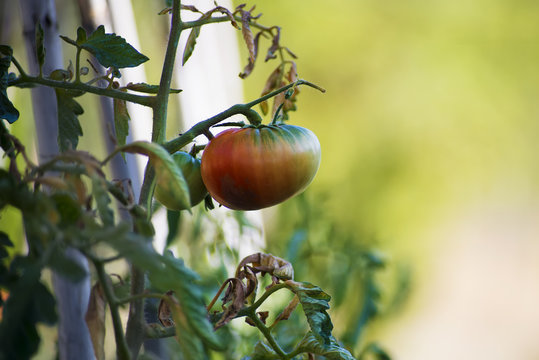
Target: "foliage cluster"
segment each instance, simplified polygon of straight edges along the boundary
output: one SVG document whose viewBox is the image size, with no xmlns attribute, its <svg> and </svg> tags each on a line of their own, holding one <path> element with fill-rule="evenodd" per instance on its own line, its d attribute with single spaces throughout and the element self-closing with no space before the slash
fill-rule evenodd
<svg viewBox="0 0 539 360">
<path fill-rule="evenodd" d="M 90 275 L 86 267 L 72 254 L 79 253 L 92 264 L 92 274 L 96 281 L 91 292 L 90 305 L 86 318 L 97 358 L 104 359 L 105 309 L 110 309 L 118 359 L 136 358 L 142 344 L 129 338 L 129 333 L 139 333 L 142 340 L 175 336 L 184 359 L 205 359 L 215 352 L 234 353 L 231 331 L 226 325 L 233 319 L 244 317 L 249 325 L 256 327 L 262 336 L 251 349 L 246 359 L 288 359 L 319 356 L 329 359 L 355 359 L 347 348 L 353 349 L 365 324 L 377 314 L 378 289 L 373 274 L 384 265 L 380 258 L 366 251 L 356 254 L 362 259 L 359 268 L 366 271 L 364 281 L 366 291 L 358 322 L 343 344 L 332 335 L 333 325 L 328 313 L 330 296 L 319 287 L 309 283 L 295 281 L 293 263 L 302 261 L 296 252 L 287 254 L 288 261 L 270 254 L 257 253 L 240 261 L 234 276 L 226 279 L 209 305 L 205 306 L 208 292 L 201 277 L 168 251 L 161 255 L 153 248 L 152 195 L 155 186 L 165 187 L 190 212 L 191 205 L 188 184 L 170 154 L 188 146 L 197 135 L 212 138 L 210 129 L 236 114 L 243 114 L 252 125 L 259 125 L 262 117 L 252 108 L 258 104 L 264 114 L 269 112 L 268 100 L 274 98 L 271 114 L 274 123 L 287 120 L 289 111 L 294 110 L 300 85 L 320 87 L 298 78 L 294 54 L 280 43 L 281 30 L 278 26 L 267 27 L 257 23 L 259 17 L 242 5 L 231 11 L 218 5 L 207 13 L 176 1 L 161 14 L 172 13 L 171 30 L 160 84 L 131 83 L 121 87 L 117 81 L 123 68 L 137 66 L 149 60 L 118 35 L 105 32 L 103 25 L 89 34 L 80 27 L 75 39 L 60 36 L 66 43 L 76 48 L 76 58 L 68 67 L 44 75 L 42 69 L 46 55 L 41 26 L 36 27 L 36 52 L 40 70 L 36 76 L 26 73 L 9 46 L 0 45 L 0 118 L 14 124 L 20 114 L 8 98 L 7 88 L 44 85 L 55 89 L 58 109 L 58 145 L 61 152 L 46 162 L 34 164 L 20 141 L 10 133 L 4 122 L 0 122 L 0 145 L 8 158 L 8 168 L 0 170 L 0 208 L 13 207 L 22 213 L 28 252 L 9 258 L 7 248 L 13 245 L 5 233 L 0 233 L 0 287 L 9 296 L 0 298 L 3 314 L 0 330 L 0 358 L 29 358 L 36 352 L 40 340 L 36 325 L 40 323 L 54 325 L 58 320 L 55 298 L 41 276 L 46 267 L 76 283 Z M 218 22 L 228 22 L 241 30 L 249 53 L 248 62 L 240 77 L 245 78 L 253 71 L 262 37 L 271 40 L 265 60 L 278 59 L 279 63 L 264 85 L 261 97 L 246 104 L 238 104 L 196 125 L 176 138 L 166 142 L 164 137 L 168 96 L 181 91 L 169 88 L 180 32 L 190 30 L 182 61 L 188 62 L 203 26 Z M 84 112 L 76 98 L 86 93 L 109 97 L 114 100 L 116 150 L 103 160 L 76 148 L 83 133 L 79 118 Z M 120 151 L 141 154 L 149 158 L 140 198 L 136 200 L 128 181 L 114 181 L 107 178 L 104 168 Z M 154 113 L 152 142 L 126 142 L 130 121 L 126 101 L 150 107 Z M 140 308 L 146 298 L 159 298 L 158 323 L 130 321 L 139 312 L 131 311 L 126 330 L 121 323 L 120 308 L 127 306 Z M 268 311 L 259 311 L 259 307 L 281 288 L 288 290 L 293 296 L 269 326 Z M 124 278 L 107 272 L 107 265 L 119 261 L 127 261 L 132 267 L 132 273 Z M 306 326 L 283 326 L 298 306 L 302 308 Z M 380 359 L 389 359 L 388 355 L 374 343 L 366 346 L 359 357 L 373 354 Z M 179 211 L 169 211 L 170 239 L 178 232 Z M 292 236 L 290 249 L 299 249 L 308 228 L 304 227 Z M 88 61 L 90 68 L 81 65 L 84 51 L 108 71 L 101 76 L 92 60 Z M 200 13 L 200 19 L 190 22 L 181 21 L 181 11 Z M 264 287 L 260 279 L 268 273 L 272 282 Z M 223 291 L 221 306 L 217 311 L 215 304 Z M 93 70 L 97 75 L 89 80 L 83 81 Z M 19 74 L 8 72 L 12 64 Z M 212 208 L 210 199 L 205 206 Z M 293 336 L 282 336 L 294 331 Z"/>
</svg>

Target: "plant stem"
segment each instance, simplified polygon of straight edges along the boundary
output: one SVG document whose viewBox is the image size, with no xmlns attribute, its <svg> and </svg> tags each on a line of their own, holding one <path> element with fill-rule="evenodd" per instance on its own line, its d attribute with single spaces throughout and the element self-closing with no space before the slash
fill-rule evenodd
<svg viewBox="0 0 539 360">
<path fill-rule="evenodd" d="M 104 294 L 109 304 L 112 321 L 113 323 L 114 333 L 117 349 L 116 348 L 117 359 L 126 360 L 131 359 L 125 336 L 123 332 L 123 328 L 118 309 L 118 303 L 113 293 L 109 279 L 104 269 L 104 264 L 100 261 L 92 259 L 98 277 L 104 291 Z"/>
<path fill-rule="evenodd" d="M 251 319 L 257 328 L 262 332 L 264 336 L 267 340 L 270 345 L 280 358 L 286 360 L 290 358 L 279 345 L 272 336 L 270 331 L 260 319 L 257 315 L 254 309 L 250 310 L 247 315 Z"/>
<path fill-rule="evenodd" d="M 153 108 L 152 142 L 161 143 L 165 140 L 166 118 L 167 114 L 168 98 L 174 65 L 175 57 L 180 36 L 182 29 L 182 23 L 180 14 L 181 0 L 174 0 L 172 10 L 171 29 L 167 46 L 158 93 L 155 98 L 156 101 Z M 131 302 L 126 333 L 127 341 L 132 354 L 136 357 L 144 340 L 145 336 L 146 323 L 144 317 L 144 298 L 138 298 Z M 139 200 L 139 204 L 146 206 L 148 211 L 148 216 L 151 216 L 151 209 L 147 206 L 152 196 L 152 186 L 155 175 L 148 161 Z M 144 291 L 145 284 L 144 271 L 132 265 L 132 280 L 131 295 L 136 296 Z"/>
<path fill-rule="evenodd" d="M 75 62 L 76 60 L 75 71 L 75 83 L 80 83 L 80 60 L 82 48 L 81 47 L 77 47 L 76 57 Z"/>
<path fill-rule="evenodd" d="M 148 96 L 138 95 L 108 88 L 102 88 L 90 85 L 80 82 L 64 82 L 41 77 L 36 77 L 25 75 L 21 73 L 20 77 L 11 82 L 8 83 L 8 86 L 19 86 L 37 84 L 48 86 L 54 88 L 58 88 L 70 90 L 76 90 L 91 93 L 98 95 L 119 99 L 139 104 L 144 106 L 153 107 L 155 102 L 155 96 Z"/>
<path fill-rule="evenodd" d="M 307 85 L 325 93 L 324 89 L 316 85 L 305 80 L 301 79 L 293 83 L 284 86 L 262 97 L 245 104 L 237 104 L 218 114 L 206 120 L 197 123 L 186 132 L 180 136 L 164 144 L 165 149 L 171 153 L 176 152 L 188 144 L 197 136 L 204 134 L 212 126 L 236 114 L 242 114 L 246 116 L 251 123 L 260 123 L 261 119 L 257 112 L 251 108 L 256 105 L 271 98 L 285 91 L 294 86 Z"/>
<path fill-rule="evenodd" d="M 276 285 L 275 285 L 266 290 L 262 296 L 252 305 L 250 307 L 253 311 L 260 307 L 261 305 L 270 295 L 279 290 L 286 287 L 286 283 L 281 283 Z"/>
</svg>

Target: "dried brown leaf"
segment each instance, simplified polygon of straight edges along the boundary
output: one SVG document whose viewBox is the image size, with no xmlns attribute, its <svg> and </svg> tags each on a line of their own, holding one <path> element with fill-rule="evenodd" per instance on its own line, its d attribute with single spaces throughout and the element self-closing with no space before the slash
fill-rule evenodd
<svg viewBox="0 0 539 360">
<path fill-rule="evenodd" d="M 243 307 L 245 303 L 245 286 L 241 280 L 237 278 L 230 278 L 226 280 L 229 284 L 227 290 L 223 299 L 223 306 L 225 309 L 219 321 L 215 324 L 214 328 L 217 329 L 225 325 L 233 319 Z M 225 307 L 229 302 L 230 304 Z"/>
<path fill-rule="evenodd" d="M 273 107 L 272 109 L 271 116 L 274 117 L 276 112 L 280 105 L 284 103 L 285 101 L 285 94 L 286 93 L 282 92 L 280 93 L 274 97 Z M 283 86 L 287 84 L 283 82 L 281 82 L 278 87 L 278 88 Z"/>
<path fill-rule="evenodd" d="M 254 63 L 256 56 L 255 50 L 254 37 L 252 32 L 250 28 L 251 13 L 247 11 L 242 10 L 241 14 L 242 30 L 242 34 L 248 50 L 249 52 L 249 60 Z"/>
<path fill-rule="evenodd" d="M 171 327 L 175 325 L 173 318 L 173 314 L 170 305 L 171 303 L 175 305 L 178 304 L 176 299 L 173 296 L 174 292 L 169 290 L 166 294 L 167 300 L 161 298 L 158 308 L 158 318 L 162 325 L 166 327 Z"/>
<path fill-rule="evenodd" d="M 165 8 L 158 13 L 158 15 L 163 15 L 168 14 L 172 12 L 172 7 L 169 7 Z"/>
<path fill-rule="evenodd" d="M 267 80 L 261 93 L 261 97 L 265 95 L 276 89 L 281 82 L 283 68 L 279 65 L 270 75 Z M 267 101 L 263 101 L 260 105 L 262 113 L 265 115 L 268 113 L 268 105 Z"/>
<path fill-rule="evenodd" d="M 280 27 L 276 26 L 277 27 L 273 27 L 276 29 L 276 33 L 273 37 L 272 39 L 272 43 L 270 47 L 268 50 L 265 60 L 265 62 L 269 61 L 270 59 L 274 59 L 278 56 L 274 53 L 280 49 L 280 43 L 279 45 L 280 37 Z"/>
<path fill-rule="evenodd" d="M 101 284 L 97 282 L 91 289 L 89 302 L 85 320 L 89 331 L 93 346 L 95 355 L 97 360 L 104 360 L 105 358 L 104 344 L 105 340 L 105 333 L 106 329 L 105 324 L 106 306 L 106 302 Z"/>
<path fill-rule="evenodd" d="M 192 5 L 183 5 L 182 3 L 181 8 L 181 10 L 188 10 L 193 12 L 200 13 L 202 14 L 203 13 L 194 6 Z"/>
<path fill-rule="evenodd" d="M 298 58 L 297 55 L 294 54 L 289 48 L 285 47 L 282 48 L 287 51 L 287 52 L 292 58 L 296 59 Z"/>
<path fill-rule="evenodd" d="M 284 320 L 288 320 L 292 313 L 296 308 L 299 303 L 299 299 L 296 294 L 294 296 L 286 307 L 276 318 L 273 324 L 272 323 L 272 327 L 276 325 L 279 321 Z"/>
<path fill-rule="evenodd" d="M 287 80 L 291 83 L 292 83 L 298 80 L 297 67 L 296 63 L 292 61 L 291 64 L 290 68 L 286 76 Z"/>
<path fill-rule="evenodd" d="M 244 69 L 239 75 L 239 77 L 243 79 L 247 77 L 251 73 L 254 68 L 256 59 L 258 54 L 258 49 L 260 36 L 262 35 L 262 32 L 259 32 L 255 35 L 254 40 L 254 60 L 251 60 L 251 56 L 249 56 L 248 60 L 248 64 L 246 65 Z"/>
</svg>

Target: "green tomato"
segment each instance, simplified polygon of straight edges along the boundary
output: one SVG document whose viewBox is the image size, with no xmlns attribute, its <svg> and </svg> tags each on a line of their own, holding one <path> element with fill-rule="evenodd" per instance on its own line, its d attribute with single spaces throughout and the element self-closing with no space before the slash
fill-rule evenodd
<svg viewBox="0 0 539 360">
<path fill-rule="evenodd" d="M 207 194 L 207 190 L 202 180 L 201 173 L 201 164 L 200 160 L 185 152 L 179 151 L 171 155 L 174 161 L 181 171 L 188 186 L 191 205 L 191 207 L 196 205 L 202 201 Z M 173 194 L 171 194 L 163 188 L 157 185 L 154 194 L 155 199 L 170 210 L 185 210 L 186 208 L 179 203 Z"/>
</svg>

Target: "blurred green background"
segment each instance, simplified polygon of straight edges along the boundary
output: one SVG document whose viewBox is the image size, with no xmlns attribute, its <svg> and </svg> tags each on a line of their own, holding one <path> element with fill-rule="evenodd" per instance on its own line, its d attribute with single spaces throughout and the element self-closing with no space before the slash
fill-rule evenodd
<svg viewBox="0 0 539 360">
<path fill-rule="evenodd" d="M 298 98 L 298 111 L 291 113 L 291 122 L 312 129 L 320 139 L 323 154 L 319 173 L 305 194 L 278 207 L 263 211 L 268 251 L 295 261 L 298 279 L 317 283 L 334 296 L 335 308 L 333 314 L 337 338 L 351 333 L 364 305 L 370 260 L 383 259 L 385 267 L 376 271 L 380 319 L 366 332 L 356 350 L 374 338 L 397 359 L 539 359 L 539 348 L 533 336 L 539 332 L 539 312 L 535 304 L 539 298 L 539 163 L 537 159 L 539 147 L 539 70 L 539 2 L 528 0 L 424 1 L 366 0 L 258 1 L 255 12 L 262 12 L 261 24 L 282 26 L 281 43 L 298 55 L 298 75 L 327 89 L 325 95 L 305 86 Z M 153 59 L 147 67 L 148 82 L 157 83 L 163 54 L 165 25 L 164 18 L 155 16 L 162 6 L 135 0 L 134 5 L 143 53 Z M 258 97 L 268 75 L 278 64 L 264 64 L 259 57 L 254 73 L 244 83 L 246 100 Z M 66 5 L 62 10 L 60 32 L 73 36 L 78 22 L 73 9 Z M 30 123 L 13 126 L 15 134 L 29 134 Z M 93 131 L 88 121 L 82 124 L 87 134 Z M 261 43 L 261 57 L 271 43 Z M 240 42 L 242 62 L 248 55 Z M 17 93 L 18 104 L 24 104 L 24 98 Z M 173 104 L 170 118 L 176 118 Z"/>
</svg>

